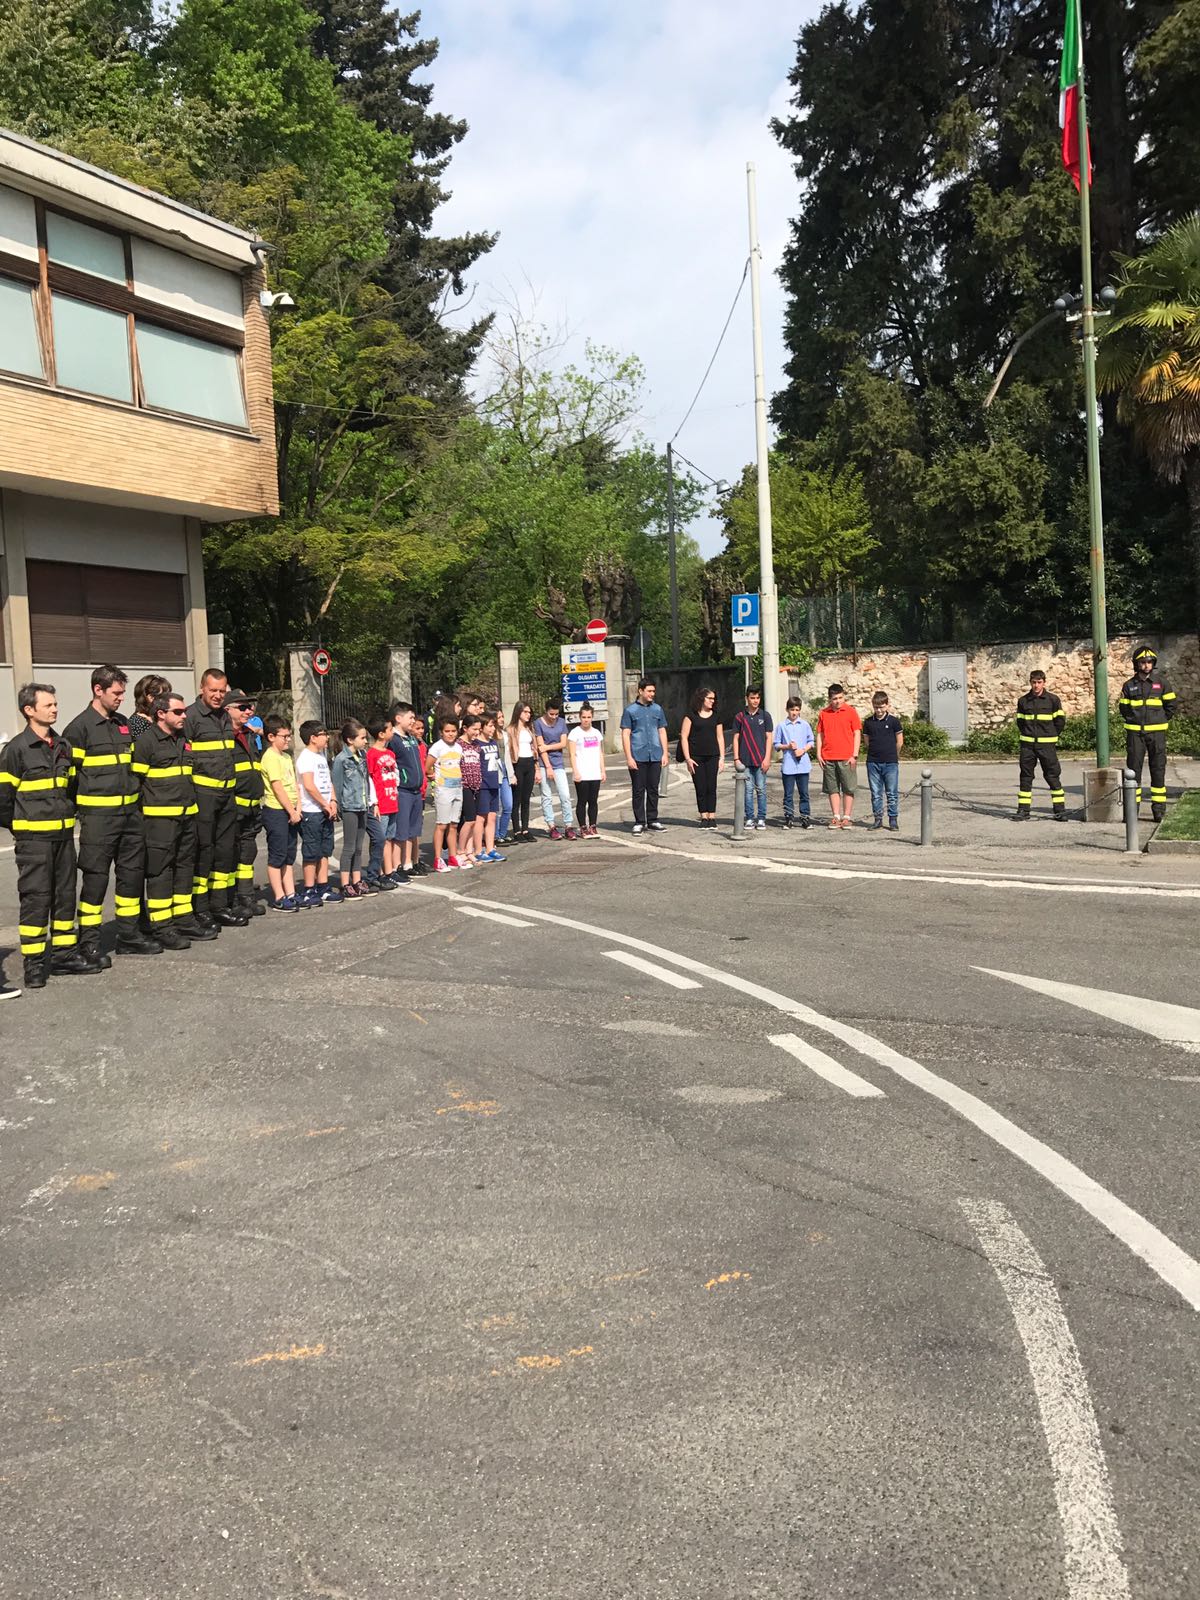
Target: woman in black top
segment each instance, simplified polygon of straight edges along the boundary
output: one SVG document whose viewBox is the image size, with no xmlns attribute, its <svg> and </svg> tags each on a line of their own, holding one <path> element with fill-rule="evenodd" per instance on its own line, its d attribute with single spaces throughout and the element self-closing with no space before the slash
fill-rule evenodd
<svg viewBox="0 0 1200 1600">
<path fill-rule="evenodd" d="M 135 710 L 133 715 L 129 717 L 128 725 L 132 739 L 136 743 L 137 737 L 147 728 L 154 725 L 151 709 L 154 701 L 159 695 L 172 692 L 172 686 L 166 678 L 156 674 L 147 674 L 138 680 L 134 689 Z"/>
<path fill-rule="evenodd" d="M 716 827 L 716 799 L 718 775 L 724 765 L 724 731 L 715 714 L 716 694 L 711 688 L 702 686 L 693 695 L 688 715 L 684 718 L 680 739 L 681 751 L 694 783 L 701 828 Z"/>
</svg>

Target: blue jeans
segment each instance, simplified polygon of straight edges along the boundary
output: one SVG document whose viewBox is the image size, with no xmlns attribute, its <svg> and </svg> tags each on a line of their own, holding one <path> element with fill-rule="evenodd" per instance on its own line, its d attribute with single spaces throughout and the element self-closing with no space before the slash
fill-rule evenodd
<svg viewBox="0 0 1200 1600">
<path fill-rule="evenodd" d="M 513 809 L 513 797 L 511 784 L 507 776 L 502 774 L 500 779 L 499 796 L 499 812 L 495 839 L 499 842 L 506 840 Z"/>
<path fill-rule="evenodd" d="M 784 814 L 786 818 L 794 818 L 794 796 L 796 788 L 799 787 L 799 810 L 802 817 L 810 816 L 810 773 L 789 773 L 785 771 L 782 775 L 784 795 Z"/>
<path fill-rule="evenodd" d="M 755 812 L 755 800 L 757 796 L 757 810 L 758 820 L 766 821 L 767 812 L 767 784 L 765 771 L 759 765 L 746 768 L 748 779 L 745 789 L 745 820 L 749 822 L 754 820 Z"/>
<path fill-rule="evenodd" d="M 898 797 L 899 767 L 898 762 L 876 762 L 867 760 L 867 774 L 870 787 L 873 813 L 875 817 L 882 817 L 885 792 L 889 821 L 898 820 Z"/>
<path fill-rule="evenodd" d="M 381 876 L 383 865 L 383 847 L 387 832 L 387 822 L 379 817 L 372 817 L 368 815 L 365 826 L 369 842 L 369 856 L 364 875 L 368 880 L 376 880 Z"/>
<path fill-rule="evenodd" d="M 554 788 L 547 782 L 543 766 L 540 788 L 541 807 L 544 821 L 547 829 L 555 828 L 553 798 L 556 789 L 560 803 L 564 830 L 574 828 L 574 815 L 565 768 L 561 767 L 552 768 L 554 780 Z"/>
</svg>

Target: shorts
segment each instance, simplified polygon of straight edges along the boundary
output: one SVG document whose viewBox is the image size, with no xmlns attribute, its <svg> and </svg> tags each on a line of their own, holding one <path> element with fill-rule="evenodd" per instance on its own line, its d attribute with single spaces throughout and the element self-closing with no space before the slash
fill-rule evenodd
<svg viewBox="0 0 1200 1600">
<path fill-rule="evenodd" d="M 303 864 L 310 865 L 332 856 L 334 849 L 334 825 L 332 820 L 322 812 L 302 814 L 300 829 Z"/>
<path fill-rule="evenodd" d="M 462 808 L 462 791 L 457 789 L 436 788 L 435 793 L 435 821 L 438 826 L 454 825 L 459 822 Z"/>
<path fill-rule="evenodd" d="M 420 791 L 401 788 L 398 793 L 398 829 L 397 838 L 403 841 L 415 838 L 420 838 L 423 826 L 423 803 Z"/>
<path fill-rule="evenodd" d="M 462 793 L 462 801 L 460 819 L 462 825 L 473 823 L 479 815 L 479 803 L 480 791 L 468 789 L 464 786 Z"/>
<path fill-rule="evenodd" d="M 492 790 L 482 787 L 477 796 L 477 808 L 479 817 L 485 817 L 497 814 L 499 809 L 499 790 Z"/>
<path fill-rule="evenodd" d="M 822 785 L 824 794 L 829 795 L 838 794 L 852 796 L 856 792 L 857 780 L 857 769 L 855 764 L 848 760 L 832 761 L 826 760 L 824 764 Z"/>
<path fill-rule="evenodd" d="M 392 813 L 381 813 L 380 820 L 384 829 L 383 838 L 390 842 L 400 841 L 402 835 L 399 828 L 399 812 Z"/>
<path fill-rule="evenodd" d="M 263 807 L 262 814 L 268 848 L 268 866 L 277 869 L 294 866 L 301 825 L 291 822 L 286 812 L 279 808 Z"/>
</svg>

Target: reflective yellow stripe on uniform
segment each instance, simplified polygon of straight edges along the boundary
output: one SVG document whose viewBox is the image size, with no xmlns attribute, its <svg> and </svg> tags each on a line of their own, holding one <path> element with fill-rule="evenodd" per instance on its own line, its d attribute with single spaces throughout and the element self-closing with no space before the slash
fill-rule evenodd
<svg viewBox="0 0 1200 1600">
<path fill-rule="evenodd" d="M 173 897 L 147 898 L 147 907 L 150 923 L 168 921 L 172 915 Z"/>
<path fill-rule="evenodd" d="M 241 807 L 246 808 L 251 808 L 260 804 L 260 800 L 256 798 L 249 798 L 240 796 L 236 796 L 236 804 Z"/>
<path fill-rule="evenodd" d="M 1165 722 L 1150 724 L 1140 724 L 1125 722 L 1125 728 L 1127 732 L 1143 733 L 1169 730 L 1169 724 Z"/>
<path fill-rule="evenodd" d="M 102 905 L 86 902 L 81 899 L 78 904 L 79 924 L 81 928 L 100 927 L 102 919 Z"/>
<path fill-rule="evenodd" d="M 70 780 L 65 777 L 53 777 L 51 778 L 29 779 L 22 779 L 18 782 L 16 778 L 11 779 L 20 792 L 47 791 L 57 788 L 67 788 Z"/>
<path fill-rule="evenodd" d="M 79 751 L 74 752 L 77 759 L 81 759 L 82 766 L 86 768 L 122 765 L 132 765 L 132 756 L 130 752 L 115 753 L 100 755 L 87 755 Z"/>
<path fill-rule="evenodd" d="M 223 740 L 190 741 L 190 747 L 193 752 L 204 751 L 233 750 L 235 742 L 231 739 Z"/>
<path fill-rule="evenodd" d="M 166 778 L 184 776 L 187 769 L 181 766 L 175 766 L 166 768 L 154 768 L 144 767 L 139 769 L 148 776 L 149 781 L 158 781 Z"/>
<path fill-rule="evenodd" d="M 234 780 L 224 780 L 211 778 L 200 774 L 194 774 L 193 781 L 196 786 L 225 791 L 234 788 Z"/>
<path fill-rule="evenodd" d="M 119 808 L 123 806 L 136 804 L 138 798 L 136 794 L 104 796 L 77 795 L 77 805 L 82 808 Z"/>
<path fill-rule="evenodd" d="M 68 831 L 74 828 L 76 818 L 70 818 L 47 821 L 33 821 L 22 819 L 14 819 L 12 826 L 14 832 L 57 832 Z"/>
<path fill-rule="evenodd" d="M 123 896 L 118 893 L 115 897 L 115 904 L 116 916 L 120 919 L 136 918 L 140 915 L 141 903 L 140 898 Z"/>
<path fill-rule="evenodd" d="M 239 864 L 236 874 L 237 879 L 245 881 L 247 880 L 252 881 L 254 877 L 254 869 L 252 865 L 246 864 Z"/>
<path fill-rule="evenodd" d="M 19 785 L 19 780 L 17 776 L 6 771 L 0 769 L 0 783 L 7 783 L 15 787 Z"/>
<path fill-rule="evenodd" d="M 164 806 L 142 805 L 143 816 L 171 817 L 178 818 L 190 813 L 183 805 Z M 196 808 L 194 804 L 189 810 L 194 813 Z"/>
</svg>

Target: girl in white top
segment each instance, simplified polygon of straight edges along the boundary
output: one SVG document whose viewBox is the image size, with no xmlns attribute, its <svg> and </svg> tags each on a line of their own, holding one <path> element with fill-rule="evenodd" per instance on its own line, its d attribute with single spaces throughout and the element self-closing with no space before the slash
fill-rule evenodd
<svg viewBox="0 0 1200 1600">
<path fill-rule="evenodd" d="M 512 829 L 508 840 L 508 844 L 533 842 L 529 827 L 530 802 L 537 775 L 538 764 L 533 724 L 533 715 L 530 703 L 520 701 L 514 706 L 507 728 L 507 744 L 513 770 L 513 804 Z"/>
<path fill-rule="evenodd" d="M 597 838 L 598 796 L 601 784 L 606 781 L 606 772 L 602 733 L 593 726 L 593 707 L 585 700 L 580 709 L 580 723 L 568 736 L 568 748 L 577 797 L 577 814 L 581 838 Z"/>
</svg>

